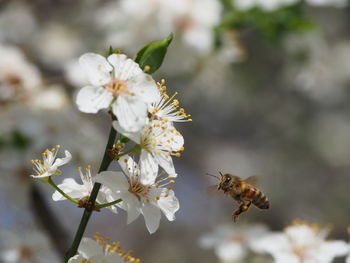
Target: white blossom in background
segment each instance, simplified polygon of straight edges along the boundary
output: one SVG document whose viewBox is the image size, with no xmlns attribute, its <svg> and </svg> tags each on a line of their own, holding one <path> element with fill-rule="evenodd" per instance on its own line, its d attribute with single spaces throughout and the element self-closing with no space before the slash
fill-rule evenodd
<svg viewBox="0 0 350 263">
<path fill-rule="evenodd" d="M 41 232 L 37 229 L 31 227 L 26 230 L 22 231 L 17 230 L 13 231 L 8 229 L 0 228 L 0 262 L 5 263 L 49 263 L 59 263 L 60 261 L 57 255 L 53 252 L 53 248 L 50 244 L 50 242 L 46 236 Z"/>
<path fill-rule="evenodd" d="M 72 178 L 67 178 L 63 180 L 63 183 L 57 186 L 65 193 L 74 199 L 81 200 L 85 199 L 89 197 L 92 191 L 95 179 L 91 174 L 91 168 L 89 165 L 85 170 L 85 175 L 82 171 L 81 167 L 78 168 L 79 175 L 83 184 L 79 184 Z M 96 201 L 100 204 L 104 204 L 110 202 L 115 201 L 115 199 L 111 199 L 110 190 L 104 186 L 102 186 L 99 191 Z M 53 194 L 52 197 L 53 200 L 56 201 L 66 200 L 67 199 L 63 196 L 56 190 Z M 114 212 L 117 212 L 115 205 L 107 208 Z"/>
<path fill-rule="evenodd" d="M 110 244 L 108 242 L 109 239 L 105 239 L 101 238 L 97 233 L 93 239 L 84 237 L 81 242 L 78 249 L 78 255 L 75 256 L 69 259 L 68 263 L 80 263 L 84 262 L 95 263 L 118 263 L 129 262 L 140 263 L 140 260 L 132 256 L 132 251 L 122 251 L 119 243 L 114 242 Z"/>
<path fill-rule="evenodd" d="M 343 8 L 348 6 L 349 3 L 348 0 L 306 0 L 306 3 L 312 6 L 329 7 Z"/>
<path fill-rule="evenodd" d="M 57 168 L 67 163 L 71 160 L 72 157 L 69 151 L 65 150 L 65 157 L 61 158 L 56 158 L 57 154 L 60 147 L 58 144 L 57 146 L 53 148 L 50 150 L 48 149 L 43 152 L 42 155 L 43 160 L 42 161 L 38 159 L 32 160 L 33 166 L 34 164 L 34 169 L 36 174 L 32 175 L 30 175 L 34 178 L 43 178 L 48 177 L 52 175 L 61 175 L 61 171 Z"/>
<path fill-rule="evenodd" d="M 142 149 L 140 159 L 143 163 L 141 167 L 141 172 L 148 176 L 152 176 L 158 173 L 158 165 L 162 167 L 168 174 L 174 177 L 177 177 L 171 156 L 181 156 L 180 152 L 184 150 L 183 146 L 184 142 L 183 136 L 178 132 L 170 122 L 161 121 L 157 120 L 153 120 L 146 125 L 138 132 L 130 132 L 124 129 L 121 126 L 118 121 L 113 121 L 113 127 L 120 133 L 126 136 L 141 146 Z"/>
<path fill-rule="evenodd" d="M 1 56 L 0 65 L 0 102 L 15 102 L 20 101 L 25 102 L 29 97 L 34 96 L 41 90 L 42 82 L 41 74 L 37 68 L 27 60 L 21 50 L 13 46 L 6 46 L 0 44 L 0 58 Z"/>
<path fill-rule="evenodd" d="M 107 31 L 107 42 L 136 52 L 140 47 L 134 44 L 145 43 L 165 38 L 171 31 L 181 36 L 183 44 L 189 47 L 199 54 L 207 53 L 211 51 L 214 43 L 214 28 L 220 21 L 222 7 L 220 2 L 216 0 L 180 0 L 176 1 L 160 0 L 124 0 L 120 1 L 112 1 L 100 9 L 96 14 L 96 23 L 102 29 Z"/>
<path fill-rule="evenodd" d="M 112 197 L 115 201 L 120 198 L 124 201 L 116 205 L 127 211 L 128 216 L 127 221 L 128 224 L 132 222 L 142 214 L 144 217 L 147 229 L 150 233 L 154 233 L 158 229 L 162 211 L 169 221 L 173 221 L 175 218 L 175 213 L 179 208 L 179 204 L 178 200 L 175 196 L 174 191 L 167 185 L 174 183 L 173 179 L 166 182 L 167 178 L 161 177 L 154 173 L 153 178 L 141 172 L 144 162 L 141 158 L 140 164 L 135 163 L 131 157 L 127 156 L 120 157 L 119 163 L 124 173 L 108 171 L 102 172 L 96 176 L 96 181 L 102 183 L 105 187 L 110 188 Z"/>
<path fill-rule="evenodd" d="M 266 11 L 273 11 L 283 7 L 289 6 L 299 2 L 301 0 L 233 0 L 233 4 L 236 9 L 244 11 L 247 10 L 254 8 L 259 8 Z"/>
<path fill-rule="evenodd" d="M 64 67 L 64 76 L 67 81 L 72 85 L 75 87 L 79 88 L 83 86 L 87 86 L 89 83 L 86 75 L 83 69 L 80 65 L 79 63 L 80 62 L 75 59 L 73 59 L 65 64 Z"/>
<path fill-rule="evenodd" d="M 100 110 L 109 108 L 111 106 L 113 112 L 118 119 L 120 124 L 125 130 L 134 132 L 139 130 L 146 122 L 148 105 L 156 96 L 158 92 L 157 86 L 151 76 L 143 72 L 137 63 L 122 54 L 112 54 L 107 59 L 100 55 L 92 53 L 87 53 L 80 57 L 80 63 L 86 73 L 91 85 L 83 87 L 77 95 L 77 105 L 82 112 L 89 113 L 96 113 Z"/>
<path fill-rule="evenodd" d="M 65 91 L 63 86 L 56 84 L 58 85 L 52 85 L 44 88 L 39 92 L 28 98 L 28 105 L 35 110 L 48 110 L 55 111 L 62 110 L 70 105 L 70 101 L 68 96 L 66 92 Z"/>
<path fill-rule="evenodd" d="M 287 262 L 292 263 L 331 263 L 335 257 L 343 256 L 347 254 L 349 250 L 349 247 L 347 243 L 339 240 L 333 241 L 325 240 L 329 232 L 329 229 L 320 227 L 315 225 L 311 225 L 301 222 L 296 222 L 296 223 L 288 227 L 282 232 L 269 234 L 253 242 L 252 247 L 255 252 L 270 254 L 274 259 L 276 263 L 283 263 Z"/>
<path fill-rule="evenodd" d="M 40 60 L 43 63 L 55 69 L 61 69 L 64 65 L 84 52 L 85 49 L 84 44 L 85 44 L 81 39 L 78 31 L 74 31 L 74 28 L 67 26 L 63 23 L 51 22 L 43 24 L 41 30 L 36 31 L 35 35 L 32 39 L 31 45 L 36 55 Z"/>
<path fill-rule="evenodd" d="M 262 225 L 233 226 L 232 224 L 227 224 L 225 225 L 220 225 L 212 232 L 205 235 L 200 238 L 199 243 L 200 247 L 205 249 L 209 249 L 213 248 L 217 256 L 221 261 L 226 262 L 243 262 L 247 256 L 250 251 L 250 247 L 252 242 L 258 238 L 259 238 L 268 232 L 267 228 Z"/>
<path fill-rule="evenodd" d="M 312 99 L 323 104 L 329 105 L 337 103 L 345 98 L 347 93 L 347 86 L 350 80 L 350 41 L 340 41 L 332 43 L 324 37 L 321 31 L 315 31 L 302 37 L 292 37 L 287 39 L 286 46 L 291 55 L 301 52 L 307 52 L 307 59 L 302 63 L 289 63 L 286 68 L 286 76 L 290 82 L 294 84 L 293 87 Z"/>
</svg>

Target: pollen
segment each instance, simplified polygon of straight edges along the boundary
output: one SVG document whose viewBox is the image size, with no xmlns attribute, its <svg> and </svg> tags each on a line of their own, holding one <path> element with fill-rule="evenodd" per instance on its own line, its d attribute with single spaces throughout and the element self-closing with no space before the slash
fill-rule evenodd
<svg viewBox="0 0 350 263">
<path fill-rule="evenodd" d="M 151 67 L 148 65 L 147 64 L 144 68 L 145 73 L 146 72 L 150 71 Z"/>
</svg>

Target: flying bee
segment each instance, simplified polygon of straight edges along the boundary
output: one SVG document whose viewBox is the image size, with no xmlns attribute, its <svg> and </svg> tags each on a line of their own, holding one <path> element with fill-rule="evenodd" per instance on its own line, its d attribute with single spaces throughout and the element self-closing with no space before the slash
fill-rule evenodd
<svg viewBox="0 0 350 263">
<path fill-rule="evenodd" d="M 238 202 L 239 206 L 232 214 L 233 220 L 236 222 L 241 214 L 247 211 L 252 204 L 261 209 L 269 209 L 269 201 L 265 194 L 264 194 L 257 188 L 252 185 L 256 178 L 257 177 L 248 177 L 247 179 L 243 179 L 237 176 L 230 174 L 223 174 L 220 172 L 221 177 L 209 174 L 208 175 L 212 176 L 218 179 L 218 184 L 213 186 L 219 191 L 223 191 L 225 194 L 229 195 Z"/>
</svg>

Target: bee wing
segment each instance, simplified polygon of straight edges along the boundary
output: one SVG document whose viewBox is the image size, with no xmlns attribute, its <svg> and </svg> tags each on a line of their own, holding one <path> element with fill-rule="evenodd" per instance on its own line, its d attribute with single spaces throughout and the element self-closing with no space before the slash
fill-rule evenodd
<svg viewBox="0 0 350 263">
<path fill-rule="evenodd" d="M 259 177 L 257 176 L 251 176 L 245 179 L 242 179 L 247 183 L 253 185 L 257 185 Z"/>
</svg>

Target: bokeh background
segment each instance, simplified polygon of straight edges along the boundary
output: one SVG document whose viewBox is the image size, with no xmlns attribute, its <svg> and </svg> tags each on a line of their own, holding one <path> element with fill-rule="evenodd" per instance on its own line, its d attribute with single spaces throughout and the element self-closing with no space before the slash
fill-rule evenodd
<svg viewBox="0 0 350 263">
<path fill-rule="evenodd" d="M 199 238 L 219 225 L 231 222 L 231 214 L 236 205 L 229 197 L 207 193 L 207 187 L 216 182 L 204 173 L 228 172 L 244 177 L 255 175 L 259 177 L 259 186 L 268 196 L 271 202 L 271 210 L 263 211 L 254 208 L 242 216 L 236 227 L 260 223 L 272 230 L 281 230 L 296 217 L 316 223 L 333 225 L 332 238 L 349 239 L 346 229 L 349 225 L 350 149 L 350 11 L 347 0 L 177 0 L 95 0 L 85 1 L 1 0 L 0 5 L 0 262 L 60 262 L 63 251 L 69 246 L 83 211 L 66 202 L 54 202 L 51 198 L 52 188 L 28 177 L 32 173 L 30 159 L 37 158 L 44 149 L 59 144 L 73 154 L 73 161 L 63 169 L 64 175 L 54 179 L 59 184 L 66 175 L 78 178 L 76 167 L 90 164 L 96 173 L 102 158 L 110 126 L 109 116 L 102 112 L 96 115 L 81 114 L 75 105 L 76 92 L 87 82 L 77 62 L 80 55 L 86 52 L 106 54 L 110 45 L 131 56 L 149 42 L 161 39 L 173 32 L 175 36 L 162 67 L 153 77 L 158 80 L 166 79 L 169 92 L 179 91 L 178 98 L 186 111 L 192 115 L 193 122 L 176 125 L 185 138 L 185 152 L 175 163 L 179 176 L 174 187 L 176 194 L 180 201 L 180 209 L 174 222 L 169 222 L 163 218 L 159 230 L 151 236 L 147 231 L 142 218 L 126 226 L 126 214 L 122 211 L 115 215 L 106 210 L 93 215 L 85 236 L 91 236 L 97 231 L 113 240 L 122 242 L 124 248 L 133 250 L 144 262 L 218 262 L 212 250 L 203 250 L 198 243 Z"/>
</svg>

